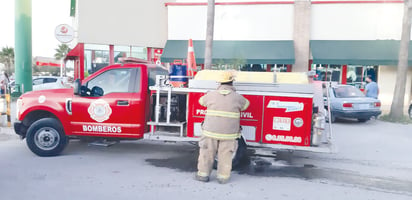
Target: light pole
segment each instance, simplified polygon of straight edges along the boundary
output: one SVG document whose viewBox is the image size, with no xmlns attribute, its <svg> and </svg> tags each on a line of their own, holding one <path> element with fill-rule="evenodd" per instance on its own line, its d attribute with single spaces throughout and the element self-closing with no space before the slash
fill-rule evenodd
<svg viewBox="0 0 412 200">
<path fill-rule="evenodd" d="M 16 86 L 17 92 L 21 94 L 28 91 L 32 91 L 32 16 L 32 0 L 15 0 L 15 66 L 16 82 Z"/>
</svg>

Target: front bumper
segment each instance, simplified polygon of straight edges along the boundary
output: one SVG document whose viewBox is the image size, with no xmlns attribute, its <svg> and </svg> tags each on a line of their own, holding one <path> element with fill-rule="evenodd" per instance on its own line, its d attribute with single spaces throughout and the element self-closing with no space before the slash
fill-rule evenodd
<svg viewBox="0 0 412 200">
<path fill-rule="evenodd" d="M 341 110 L 337 111 L 333 111 L 332 114 L 335 117 L 351 118 L 362 119 L 369 119 L 373 116 L 377 117 L 378 116 L 382 113 L 381 112 L 380 110 L 368 111 L 362 111 L 344 110 Z"/>
<path fill-rule="evenodd" d="M 15 133 L 21 137 L 22 139 L 26 137 L 27 129 L 27 127 L 23 125 L 24 124 L 20 121 L 16 121 L 15 123 L 14 121 L 14 129 Z"/>
</svg>

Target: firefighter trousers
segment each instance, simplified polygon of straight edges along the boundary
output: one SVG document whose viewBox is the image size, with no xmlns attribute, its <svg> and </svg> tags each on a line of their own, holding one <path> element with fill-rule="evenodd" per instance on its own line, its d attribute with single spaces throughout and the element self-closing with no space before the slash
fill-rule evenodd
<svg viewBox="0 0 412 200">
<path fill-rule="evenodd" d="M 211 137 L 202 136 L 199 141 L 199 147 L 198 170 L 198 175 L 204 177 L 208 177 L 212 170 L 216 154 L 218 163 L 217 168 L 217 178 L 226 180 L 230 178 L 231 171 L 232 167 L 232 159 L 237 149 L 238 144 L 236 139 L 228 140 L 221 140 L 210 138 Z"/>
</svg>

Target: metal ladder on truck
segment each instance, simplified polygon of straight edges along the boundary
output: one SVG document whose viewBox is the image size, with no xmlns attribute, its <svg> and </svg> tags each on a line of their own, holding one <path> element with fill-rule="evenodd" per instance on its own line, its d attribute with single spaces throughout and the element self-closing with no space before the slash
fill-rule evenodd
<svg viewBox="0 0 412 200">
<path fill-rule="evenodd" d="M 150 132 L 145 134 L 144 137 L 145 139 L 167 141 L 197 141 L 197 139 L 188 137 L 185 136 L 185 130 L 187 123 L 187 109 L 186 112 L 186 120 L 181 122 L 171 122 L 171 114 L 172 94 L 182 94 L 187 95 L 190 90 L 189 88 L 176 88 L 166 83 L 167 79 L 166 76 L 158 75 L 156 78 L 156 83 L 154 86 L 150 86 L 148 90 L 156 91 L 156 95 L 155 110 L 154 115 L 156 120 L 154 121 L 147 122 L 147 125 L 150 125 Z M 159 95 L 167 93 L 166 108 L 166 121 L 164 122 L 160 121 L 161 109 L 160 98 L 162 97 Z M 156 127 L 179 127 L 179 132 L 156 131 Z"/>
</svg>

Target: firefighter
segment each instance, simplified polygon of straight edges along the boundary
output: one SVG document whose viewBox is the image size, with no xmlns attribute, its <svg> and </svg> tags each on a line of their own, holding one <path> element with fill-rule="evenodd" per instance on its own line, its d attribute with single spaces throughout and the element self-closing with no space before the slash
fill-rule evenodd
<svg viewBox="0 0 412 200">
<path fill-rule="evenodd" d="M 198 171 L 195 175 L 195 179 L 199 181 L 208 182 L 210 173 L 211 173 L 216 154 L 218 159 L 217 174 L 217 179 L 219 183 L 223 184 L 228 182 L 232 167 L 232 158 L 237 149 L 237 141 L 236 139 L 240 137 L 240 112 L 247 109 L 249 105 L 249 101 L 241 95 L 236 92 L 233 86 L 233 77 L 232 73 L 228 71 L 224 71 L 220 80 L 219 81 L 220 85 L 215 91 L 209 92 L 199 99 L 199 103 L 207 108 L 205 119 L 202 125 L 202 135 L 199 141 L 199 146 Z"/>
</svg>

